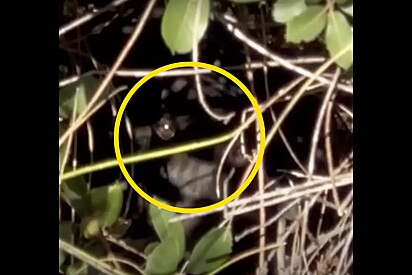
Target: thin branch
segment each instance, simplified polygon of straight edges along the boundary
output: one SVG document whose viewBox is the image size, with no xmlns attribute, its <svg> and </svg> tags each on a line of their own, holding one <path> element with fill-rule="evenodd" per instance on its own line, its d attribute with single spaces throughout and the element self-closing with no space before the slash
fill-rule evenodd
<svg viewBox="0 0 412 275">
<path fill-rule="evenodd" d="M 211 109 L 206 101 L 201 84 L 200 75 L 197 73 L 199 69 L 198 67 L 194 67 L 195 76 L 195 83 L 197 94 L 198 99 L 200 104 L 204 110 L 209 116 L 215 120 L 219 121 L 223 121 L 224 124 L 227 124 L 235 114 L 234 112 L 230 112 L 229 114 L 225 115 L 220 115 L 211 110 Z M 192 59 L 195 63 L 199 61 L 198 54 L 199 56 L 198 50 L 198 46 L 197 35 L 193 35 L 192 40 L 192 48 L 193 46 L 192 55 Z M 194 26 L 193 33 L 196 34 L 200 17 L 200 13 L 202 1 L 197 1 L 196 11 L 194 18 Z"/>
<path fill-rule="evenodd" d="M 279 274 L 280 275 L 284 275 L 285 273 L 285 247 L 280 247 L 277 252 L 276 255 L 276 267 L 275 265 L 276 270 Z M 282 218 L 278 221 L 277 228 L 277 234 L 276 239 L 279 243 L 281 236 L 285 230 L 286 226 L 286 220 L 283 218 Z"/>
<path fill-rule="evenodd" d="M 304 213 L 301 224 L 302 231 L 301 232 L 300 247 L 300 251 L 303 262 L 306 268 L 308 265 L 306 255 L 305 253 L 306 239 L 308 227 L 308 213 L 310 208 L 307 200 L 305 200 L 304 205 Z"/>
<path fill-rule="evenodd" d="M 280 188 L 271 192 L 266 192 L 263 196 L 265 200 L 274 199 L 265 203 L 265 207 L 271 206 L 290 200 L 302 197 L 303 196 L 308 196 L 313 193 L 323 192 L 324 191 L 333 188 L 332 184 L 329 179 L 317 179 L 319 180 L 309 181 L 293 187 Z M 183 214 L 170 219 L 170 222 L 174 222 L 204 216 L 223 211 L 222 207 L 207 212 L 192 214 Z M 242 198 L 237 201 L 233 201 L 227 204 L 227 209 L 232 209 L 246 204 L 255 203 L 260 201 L 259 196 L 249 196 L 251 197 Z M 349 185 L 353 183 L 353 173 L 341 174 L 343 175 L 336 176 L 336 183 L 337 187 Z M 230 213 L 232 215 L 238 215 L 256 210 L 260 207 L 258 202 L 257 206 L 251 206 L 249 209 Z"/>
<path fill-rule="evenodd" d="M 191 76 L 198 74 L 210 74 L 215 72 L 207 69 L 198 68 L 197 72 L 195 69 L 178 68 L 173 70 L 168 71 L 157 74 L 154 78 L 174 77 Z M 222 67 L 223 69 L 228 70 L 243 70 L 247 67 L 250 69 L 261 69 L 265 66 L 270 67 L 278 67 L 281 65 L 275 61 L 269 61 L 264 64 L 261 62 L 253 62 L 249 65 L 245 64 L 243 65 Z M 146 70 L 142 69 L 120 69 L 115 72 L 116 77 L 124 77 L 141 78 L 145 76 L 155 69 Z M 60 88 L 70 84 L 77 81 L 82 77 L 90 75 L 99 75 L 106 74 L 106 71 L 93 70 L 86 73 L 82 75 L 78 75 L 72 76 L 59 81 L 59 86 Z M 306 57 L 294 58 L 288 59 L 284 59 L 293 64 L 308 64 L 321 63 L 325 61 L 325 58 L 321 57 L 315 57 L 310 56 Z"/>
<path fill-rule="evenodd" d="M 59 247 L 67 253 L 73 256 L 91 266 L 104 274 L 113 275 L 128 275 L 128 274 L 121 271 L 113 268 L 109 265 L 105 263 L 101 262 L 101 261 L 85 251 L 84 251 L 61 239 L 59 239 Z"/>
<path fill-rule="evenodd" d="M 89 13 L 86 14 L 68 23 L 59 28 L 59 37 L 68 32 L 76 28 L 89 21 L 95 17 L 110 10 L 114 7 L 118 6 L 125 3 L 129 1 L 130 0 L 115 0 L 115 1 L 96 11 Z"/>
<path fill-rule="evenodd" d="M 315 160 L 316 152 L 318 148 L 318 144 L 320 137 L 320 132 L 324 119 L 329 101 L 332 96 L 333 92 L 339 76 L 340 72 L 339 68 L 337 68 L 334 77 L 332 84 L 329 87 L 327 92 L 325 95 L 320 109 L 318 115 L 315 125 L 312 137 L 310 151 L 309 155 L 308 168 L 307 167 L 308 173 L 308 177 L 311 178 L 315 169 Z"/>
<path fill-rule="evenodd" d="M 331 85 L 328 89 L 321 106 L 318 115 L 312 137 L 310 151 L 309 156 L 308 169 L 308 176 L 310 180 L 313 175 L 315 168 L 315 157 L 319 142 L 321 129 L 324 119 L 324 118 L 327 113 L 330 101 L 333 95 L 334 90 L 340 74 L 340 69 L 336 68 L 334 76 Z M 331 149 L 326 145 L 330 144 L 330 140 L 329 133 L 327 133 L 325 143 L 326 147 L 326 152 L 328 168 L 331 178 L 332 183 L 334 182 L 333 167 L 331 152 L 327 150 L 327 149 Z M 338 210 L 340 204 L 336 188 L 333 188 L 332 191 L 335 203 Z M 321 221 L 323 221 L 323 213 L 325 209 L 322 205 Z M 324 129 L 327 129 L 326 124 Z M 321 224 L 319 223 L 319 229 Z M 324 122 L 327 123 L 327 121 Z"/>
<path fill-rule="evenodd" d="M 278 100 L 287 94 L 304 79 L 302 77 L 298 79 L 289 83 L 284 87 L 280 89 L 277 93 L 270 97 L 265 103 L 260 106 L 262 112 L 264 112 L 273 104 Z M 251 163 L 247 168 L 244 174 L 240 183 L 243 183 L 246 179 L 250 172 L 254 163 L 255 162 L 251 162 Z M 225 161 L 226 156 L 228 153 L 231 147 L 235 141 L 233 140 L 232 140 L 225 152 L 221 160 L 221 164 Z M 218 169 L 217 173 L 216 182 L 218 183 L 220 179 L 220 177 L 221 169 Z M 238 201 L 241 197 L 237 197 L 234 201 L 234 202 Z M 221 168 L 221 165 L 218 166 Z M 236 139 L 238 138 L 237 136 Z"/>
<path fill-rule="evenodd" d="M 313 78 L 322 83 L 326 85 L 330 85 L 331 81 L 325 78 L 311 72 L 301 67 L 299 67 L 289 62 L 285 59 L 275 54 L 270 52 L 255 41 L 249 37 L 245 35 L 242 31 L 237 28 L 235 28 L 233 24 L 228 22 L 225 15 L 224 17 L 218 16 L 219 20 L 218 21 L 222 23 L 227 29 L 229 31 L 234 34 L 235 37 L 259 53 L 282 65 L 284 67 L 301 75 L 309 78 Z M 349 86 L 341 84 L 338 84 L 337 87 L 342 90 L 350 94 L 353 94 L 353 88 Z"/>
<path fill-rule="evenodd" d="M 299 199 L 295 199 L 295 200 L 291 202 L 284 207 L 279 211 L 278 211 L 276 215 L 265 222 L 264 226 L 267 227 L 273 224 L 280 218 L 290 209 L 296 205 L 301 200 Z M 249 235 L 254 233 L 259 230 L 260 226 L 254 226 L 238 234 L 234 237 L 235 242 L 237 242 Z"/>
<path fill-rule="evenodd" d="M 260 224 L 259 229 L 259 246 L 261 250 L 260 254 L 259 255 L 259 269 L 262 274 L 264 272 L 263 271 L 267 269 L 265 266 L 265 258 L 264 249 L 266 241 L 266 210 L 264 206 L 263 193 L 264 195 L 264 168 L 262 164 L 258 172 L 258 184 L 260 199 L 261 197 L 259 204 L 259 220 Z"/>
<path fill-rule="evenodd" d="M 144 269 L 143 271 L 138 265 L 137 265 L 130 260 L 126 259 L 118 258 L 120 257 L 109 257 L 105 259 L 102 259 L 102 261 L 116 262 L 121 263 L 127 265 L 131 267 L 135 270 L 139 272 L 140 274 L 145 275 Z"/>
<path fill-rule="evenodd" d="M 251 250 L 234 257 L 229 261 L 225 263 L 219 267 L 215 270 L 207 274 L 208 275 L 212 275 L 217 274 L 229 266 L 239 261 L 251 256 L 260 252 L 261 250 L 260 248 L 256 248 L 256 249 Z M 285 245 L 285 243 L 273 243 L 275 244 L 270 244 L 264 247 L 264 251 L 267 250 L 275 249 Z"/>
<path fill-rule="evenodd" d="M 269 131 L 266 138 L 266 146 L 269 145 L 280 126 L 286 118 L 296 104 L 306 91 L 309 86 L 315 81 L 316 76 L 318 76 L 334 63 L 336 59 L 337 59 L 349 50 L 353 46 L 349 45 L 338 53 L 338 54 L 334 56 L 317 69 L 315 73 L 306 81 L 284 109 L 276 122 L 273 126 Z M 243 182 L 253 168 L 253 163 L 245 169 L 244 177 L 243 175 L 241 182 Z"/>
<path fill-rule="evenodd" d="M 348 235 L 345 239 L 345 245 L 342 250 L 340 259 L 336 270 L 336 274 L 340 274 L 340 271 L 343 265 L 343 263 L 348 254 L 349 248 L 353 238 L 353 221 L 351 221 L 351 227 L 350 231 Z"/>
<path fill-rule="evenodd" d="M 128 156 L 123 156 L 123 162 L 125 165 L 138 163 L 141 162 L 169 156 L 182 153 L 196 150 L 213 146 L 226 141 L 230 139 L 237 134 L 236 130 L 226 134 L 212 138 L 207 138 L 200 140 L 194 141 L 187 143 L 187 142 L 179 145 L 147 151 L 142 153 L 133 153 Z M 119 165 L 117 159 L 110 158 L 110 159 L 97 162 L 92 165 L 89 165 L 81 167 L 76 170 L 69 171 L 65 173 L 61 176 L 61 181 L 76 177 L 93 172 L 107 169 L 116 167 Z"/>
<path fill-rule="evenodd" d="M 331 178 L 332 182 L 334 181 L 334 165 L 332 149 L 331 136 L 331 120 L 333 107 L 335 98 L 336 98 L 336 92 L 333 96 L 332 94 L 331 97 L 328 103 L 327 104 L 326 115 L 324 123 L 325 148 L 325 152 L 328 172 Z M 338 195 L 337 190 L 333 188 L 332 193 L 334 201 L 335 204 L 338 209 L 338 215 L 341 216 L 340 210 L 340 203 Z M 337 80 L 339 74 L 337 69 L 334 79 L 335 80 L 336 79 Z"/>
<path fill-rule="evenodd" d="M 121 65 L 139 36 L 155 4 L 156 0 L 150 0 L 146 7 L 141 19 L 137 24 L 134 31 L 130 37 L 126 44 L 117 58 L 114 64 L 88 103 L 84 111 L 68 130 L 65 132 L 59 140 L 59 148 L 70 134 L 77 130 L 90 116 L 89 112 L 100 97 L 112 79 L 115 73 Z"/>
<path fill-rule="evenodd" d="M 250 116 L 246 121 L 235 129 L 228 133 L 218 136 L 214 138 L 207 138 L 196 141 L 185 143 L 181 145 L 164 148 L 157 149 L 142 153 L 134 154 L 123 158 L 123 164 L 131 164 L 168 156 L 195 150 L 208 147 L 222 143 L 238 135 L 246 129 L 252 123 L 256 120 L 256 116 Z M 76 170 L 71 171 L 67 172 L 60 177 L 61 181 L 65 180 L 89 173 L 106 169 L 111 168 L 118 166 L 118 162 L 117 159 L 109 159 L 90 165 L 84 166 Z"/>
<path fill-rule="evenodd" d="M 122 248 L 127 251 L 132 253 L 140 257 L 145 260 L 147 260 L 147 256 L 130 246 L 124 241 L 123 240 L 119 240 L 110 235 L 108 235 L 104 237 L 108 242 L 112 243 Z"/>
</svg>

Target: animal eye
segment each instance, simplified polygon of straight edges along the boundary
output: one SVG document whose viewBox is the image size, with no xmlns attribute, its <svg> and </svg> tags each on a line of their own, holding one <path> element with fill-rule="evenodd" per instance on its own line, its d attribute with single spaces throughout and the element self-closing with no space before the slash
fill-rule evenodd
<svg viewBox="0 0 412 275">
<path fill-rule="evenodd" d="M 155 131 L 158 136 L 164 140 L 169 140 L 174 137 L 176 130 L 175 126 L 173 122 L 169 116 L 163 116 L 159 121 L 154 127 Z"/>
</svg>

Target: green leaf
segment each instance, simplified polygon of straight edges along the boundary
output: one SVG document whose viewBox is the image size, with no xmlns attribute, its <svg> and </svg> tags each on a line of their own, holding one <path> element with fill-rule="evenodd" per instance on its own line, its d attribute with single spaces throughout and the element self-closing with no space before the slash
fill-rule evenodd
<svg viewBox="0 0 412 275">
<path fill-rule="evenodd" d="M 307 7 L 305 1 L 306 0 L 279 0 L 273 5 L 272 10 L 272 16 L 273 18 L 276 22 L 285 23 L 289 21 L 295 17 L 299 15 L 304 11 L 305 11 Z"/>
<path fill-rule="evenodd" d="M 327 17 L 325 10 L 325 7 L 317 5 L 315 6 L 309 6 L 303 13 L 298 16 L 294 18 L 286 24 L 286 41 L 295 43 L 308 42 L 312 41 L 317 38 L 326 25 Z"/>
<path fill-rule="evenodd" d="M 147 256 L 149 256 L 153 251 L 160 243 L 161 242 L 152 242 L 150 243 L 146 246 L 144 250 L 144 254 Z"/>
<path fill-rule="evenodd" d="M 353 17 L 353 4 L 348 4 L 350 5 L 345 5 L 340 7 L 341 10 L 345 13 L 352 17 Z"/>
<path fill-rule="evenodd" d="M 59 238 L 68 242 L 70 242 L 72 231 L 73 233 L 73 224 L 70 222 L 64 221 L 59 223 Z M 65 260 L 67 255 L 63 250 L 59 249 L 59 268 L 63 264 Z"/>
<path fill-rule="evenodd" d="M 76 102 L 76 115 L 81 114 L 85 109 L 89 101 L 98 88 L 100 81 L 93 76 L 89 75 L 87 76 L 80 77 L 80 79 L 61 88 L 59 92 L 59 115 L 63 118 L 68 119 L 72 117 L 75 104 Z M 109 94 L 109 89 L 106 89 L 103 93 L 101 99 Z"/>
<path fill-rule="evenodd" d="M 93 216 L 98 218 L 101 227 L 110 227 L 115 224 L 119 217 L 121 213 L 123 202 L 123 192 L 121 183 L 116 182 L 115 184 L 94 188 L 90 190 L 90 195 L 93 212 Z"/>
<path fill-rule="evenodd" d="M 335 11 L 330 13 L 329 12 L 326 31 L 325 40 L 326 45 L 329 52 L 330 56 L 334 56 L 353 43 L 353 34 L 350 26 L 344 15 L 339 11 Z M 352 48 L 336 60 L 336 63 L 342 68 L 346 70 L 352 65 L 353 61 L 353 50 Z"/>
<path fill-rule="evenodd" d="M 163 275 L 170 274 L 170 275 L 174 274 L 177 269 L 180 259 L 178 255 L 179 253 L 178 243 L 176 239 L 171 237 L 164 240 L 158 245 L 154 249 L 150 254 L 147 260 L 145 271 L 145 274 L 150 275 L 158 275 L 162 274 Z"/>
<path fill-rule="evenodd" d="M 150 203 L 149 208 L 149 213 L 150 221 L 160 240 L 163 241 L 171 237 L 176 239 L 178 246 L 179 250 L 179 261 L 183 258 L 185 251 L 186 247 L 184 229 L 182 224 L 180 221 L 171 223 L 168 221 L 172 218 L 176 216 L 176 214 L 172 212 L 164 210 Z"/>
<path fill-rule="evenodd" d="M 211 271 L 217 268 L 227 261 L 232 251 L 232 236 L 230 231 L 226 228 L 213 228 L 200 239 L 195 246 L 190 258 L 189 263 L 187 269 L 188 273 L 193 274 L 200 274 Z"/>
<path fill-rule="evenodd" d="M 318 4 L 323 0 L 306 0 L 306 3 L 310 5 L 313 4 Z"/>
<path fill-rule="evenodd" d="M 197 44 L 200 41 L 205 33 L 209 22 L 210 4 L 210 0 L 168 0 L 162 19 L 161 26 L 161 33 L 165 43 L 173 55 L 176 54 L 186 54 L 192 51 L 193 41 L 193 36 Z M 197 12 L 199 14 L 195 31 L 195 18 Z"/>
<path fill-rule="evenodd" d="M 83 177 L 76 177 L 78 178 L 73 178 L 61 183 L 61 195 L 65 200 L 75 211 L 78 215 L 82 217 L 89 214 L 91 208 L 90 199 L 88 196 L 87 183 Z"/>
<path fill-rule="evenodd" d="M 244 4 L 255 3 L 265 1 L 263 0 L 229 0 L 232 2 L 239 4 Z"/>
<path fill-rule="evenodd" d="M 81 222 L 81 227 L 82 235 L 87 239 L 95 238 L 96 237 L 100 236 L 100 224 L 98 219 L 94 217 L 84 217 Z"/>
</svg>

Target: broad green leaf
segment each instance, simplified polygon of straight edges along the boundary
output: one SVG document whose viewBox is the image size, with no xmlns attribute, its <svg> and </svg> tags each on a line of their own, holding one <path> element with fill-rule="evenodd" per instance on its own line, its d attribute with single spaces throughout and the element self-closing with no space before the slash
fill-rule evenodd
<svg viewBox="0 0 412 275">
<path fill-rule="evenodd" d="M 146 246 L 144 250 L 144 254 L 147 256 L 149 256 L 153 251 L 160 243 L 158 242 L 152 242 L 150 243 Z"/>
<path fill-rule="evenodd" d="M 330 56 L 334 56 L 353 43 L 353 34 L 350 26 L 344 15 L 339 11 L 329 12 L 326 31 L 325 40 L 326 45 L 329 52 Z M 337 59 L 336 63 L 341 67 L 346 70 L 352 65 L 353 61 L 353 50 L 352 48 L 349 50 L 339 58 Z"/>
<path fill-rule="evenodd" d="M 80 77 L 80 79 L 60 89 L 59 94 L 59 114 L 62 118 L 67 119 L 71 118 L 73 114 L 74 107 L 76 101 L 76 114 L 77 116 L 83 112 L 93 95 L 96 91 L 100 83 L 100 81 L 93 76 L 89 75 L 87 76 Z M 102 94 L 101 99 L 107 96 L 110 91 L 108 87 Z"/>
<path fill-rule="evenodd" d="M 211 271 L 217 268 L 227 261 L 232 251 L 232 236 L 230 230 L 227 230 L 227 228 L 213 228 L 200 239 L 195 246 L 192 252 L 187 269 L 188 273 L 193 274 L 200 274 Z"/>
<path fill-rule="evenodd" d="M 91 205 L 90 204 L 90 199 L 88 196 L 87 184 L 83 177 L 76 177 L 78 178 L 73 178 L 61 183 L 61 195 L 65 200 L 75 211 L 79 216 L 84 216 L 89 214 Z"/>
<path fill-rule="evenodd" d="M 265 1 L 263 0 L 230 0 L 230 1 L 238 4 L 242 4 L 255 3 Z"/>
<path fill-rule="evenodd" d="M 272 16 L 273 18 L 276 22 L 285 23 L 289 21 L 295 17 L 301 14 L 307 7 L 305 1 L 306 0 L 279 0 L 273 5 L 272 10 Z"/>
<path fill-rule="evenodd" d="M 61 239 L 69 242 L 70 241 L 73 228 L 73 224 L 70 222 L 63 221 L 65 222 L 59 222 L 59 238 Z M 59 249 L 59 267 L 61 267 L 61 266 L 65 260 L 67 255 L 66 254 L 63 250 Z"/>
<path fill-rule="evenodd" d="M 149 213 L 150 221 L 160 240 L 163 241 L 171 237 L 177 240 L 179 255 L 179 259 L 182 259 L 184 255 L 186 247 L 184 230 L 183 226 L 181 222 L 176 222 L 170 223 L 169 220 L 177 215 L 172 212 L 164 210 L 150 203 L 149 208 Z"/>
<path fill-rule="evenodd" d="M 324 6 L 317 5 L 315 6 L 310 6 L 302 13 L 298 16 L 294 18 L 286 24 L 286 41 L 295 43 L 308 42 L 312 41 L 317 38 L 324 28 L 326 24 L 327 18 L 326 11 Z"/>
<path fill-rule="evenodd" d="M 148 257 L 145 270 L 145 274 L 150 275 L 160 275 L 160 274 L 164 275 L 168 274 L 173 275 L 177 269 L 178 265 L 180 261 L 179 254 L 178 242 L 177 242 L 176 238 L 172 237 L 165 239 L 158 245 L 153 250 Z"/>
<path fill-rule="evenodd" d="M 77 100 L 76 111 L 77 109 L 76 115 L 80 114 L 84 110 L 87 105 L 88 100 L 89 100 L 99 84 L 98 80 L 92 76 L 87 76 L 79 79 L 79 80 L 61 88 L 59 92 L 59 115 L 63 118 L 67 119 L 71 118 L 75 103 Z"/>
<path fill-rule="evenodd" d="M 310 5 L 311 4 L 318 4 L 323 0 L 306 0 L 306 3 Z"/>
<path fill-rule="evenodd" d="M 90 195 L 92 206 L 93 212 L 93 216 L 98 218 L 100 223 L 100 227 L 110 227 L 115 224 L 119 217 L 121 213 L 123 202 L 123 194 L 122 185 L 117 182 L 110 185 L 94 188 L 90 191 Z"/>
<path fill-rule="evenodd" d="M 353 4 L 348 4 L 350 5 L 344 5 L 339 8 L 345 13 L 351 16 L 352 18 L 353 16 Z"/>
<path fill-rule="evenodd" d="M 198 43 L 202 38 L 208 26 L 210 9 L 210 0 L 169 0 L 166 5 L 161 24 L 161 33 L 165 43 L 173 55 L 176 54 L 186 54 L 192 51 L 193 42 L 193 38 L 195 39 L 195 43 Z M 195 22 L 196 14 L 198 14 L 197 24 L 195 28 Z"/>
<path fill-rule="evenodd" d="M 83 217 L 81 223 L 81 228 L 82 234 L 86 239 L 90 239 L 95 237 L 100 236 L 100 224 L 98 219 L 94 217 Z"/>
</svg>

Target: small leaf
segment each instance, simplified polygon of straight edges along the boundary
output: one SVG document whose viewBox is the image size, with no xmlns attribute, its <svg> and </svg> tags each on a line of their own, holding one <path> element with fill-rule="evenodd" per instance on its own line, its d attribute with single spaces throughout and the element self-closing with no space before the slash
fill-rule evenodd
<svg viewBox="0 0 412 275">
<path fill-rule="evenodd" d="M 193 41 L 194 36 L 197 44 L 199 42 L 205 33 L 209 22 L 210 4 L 210 0 L 168 0 L 162 19 L 161 26 L 161 33 L 164 41 L 172 54 L 186 54 L 192 51 Z M 195 24 L 196 13 L 198 13 L 198 17 L 197 24 Z"/>
<path fill-rule="evenodd" d="M 301 43 L 302 41 L 307 42 L 313 41 L 322 31 L 326 25 L 327 17 L 324 6 L 309 6 L 303 13 L 298 16 L 294 18 L 286 24 L 286 41 L 296 43 Z"/>
<path fill-rule="evenodd" d="M 100 236 L 100 226 L 99 221 L 97 218 L 91 217 L 84 217 L 81 222 L 81 228 L 82 234 L 86 239 L 90 239 L 95 237 Z"/>
<path fill-rule="evenodd" d="M 213 228 L 200 239 L 195 246 L 190 258 L 189 263 L 187 269 L 188 273 L 193 274 L 200 274 L 211 271 L 222 265 L 229 257 L 232 251 L 232 236 L 230 231 L 226 228 Z"/>
<path fill-rule="evenodd" d="M 119 217 L 121 213 L 123 202 L 123 192 L 122 185 L 117 182 L 114 184 L 100 187 L 90 190 L 90 195 L 92 206 L 93 212 L 94 212 L 93 216 L 99 218 L 100 226 L 105 227 L 110 227 L 115 224 Z"/>
<path fill-rule="evenodd" d="M 83 177 L 76 177 L 78 178 L 73 178 L 66 181 L 61 184 L 61 195 L 65 200 L 75 211 L 79 216 L 84 216 L 89 214 L 91 205 L 90 204 L 90 199 L 88 196 L 87 184 Z"/>
<path fill-rule="evenodd" d="M 168 221 L 172 218 L 176 216 L 176 214 L 162 209 L 154 205 L 150 204 L 149 209 L 149 213 L 150 221 L 160 240 L 163 241 L 171 237 L 176 239 L 178 245 L 179 257 L 179 261 L 183 258 L 186 247 L 184 229 L 182 224 L 180 221 L 171 223 Z"/>
<path fill-rule="evenodd" d="M 81 77 L 76 81 L 67 85 L 60 89 L 59 94 L 59 115 L 63 118 L 68 119 L 72 117 L 75 104 L 76 102 L 76 115 L 81 114 L 85 109 L 89 101 L 98 88 L 100 81 L 93 76 L 89 75 Z M 110 89 L 106 89 L 102 94 L 102 98 L 108 95 Z"/>
<path fill-rule="evenodd" d="M 329 52 L 330 56 L 334 56 L 353 43 L 353 34 L 350 26 L 344 15 L 339 11 L 335 11 L 330 13 L 329 12 L 326 31 L 325 40 L 327 48 Z M 353 61 L 353 50 L 351 49 L 337 59 L 336 63 L 341 67 L 346 70 L 352 65 Z"/>
<path fill-rule="evenodd" d="M 150 243 L 146 246 L 144 250 L 144 254 L 147 256 L 149 256 L 153 251 L 160 243 L 158 242 L 152 242 Z"/>
<path fill-rule="evenodd" d="M 174 274 L 177 269 L 178 265 L 180 261 L 178 243 L 176 239 L 171 237 L 164 240 L 158 245 L 154 249 L 150 254 L 147 261 L 145 270 L 145 274 L 150 275 L 158 275 L 162 274 L 163 275 L 170 274 L 170 275 Z"/>
<path fill-rule="evenodd" d="M 307 7 L 305 1 L 306 0 L 279 0 L 273 5 L 272 10 L 272 16 L 273 18 L 276 22 L 285 23 L 289 21 L 295 17 L 299 15 L 304 11 L 305 11 Z"/>
<path fill-rule="evenodd" d="M 59 238 L 68 242 L 70 241 L 73 228 L 73 224 L 70 222 L 63 221 L 65 222 L 59 222 Z M 63 264 L 65 260 L 67 255 L 63 250 L 59 249 L 59 268 Z"/>
</svg>

